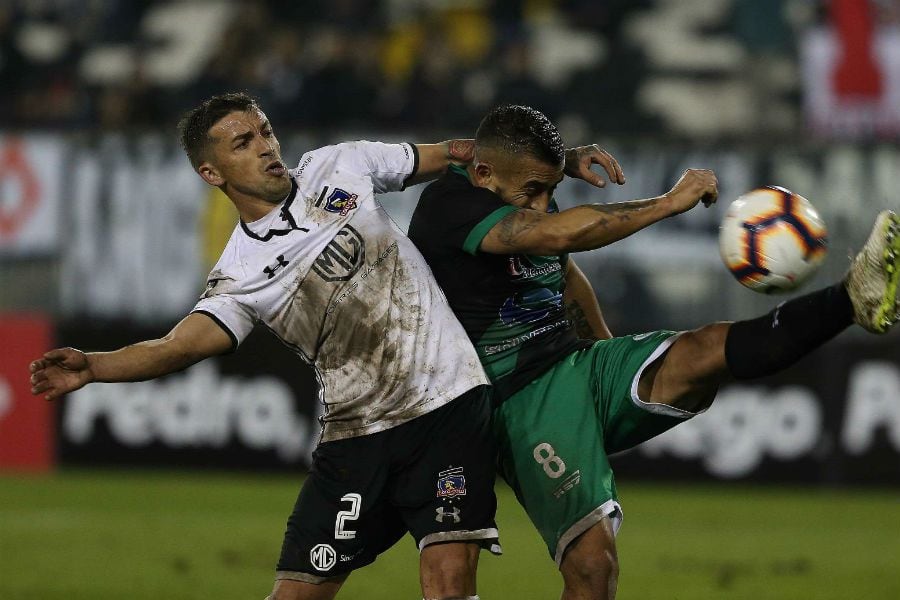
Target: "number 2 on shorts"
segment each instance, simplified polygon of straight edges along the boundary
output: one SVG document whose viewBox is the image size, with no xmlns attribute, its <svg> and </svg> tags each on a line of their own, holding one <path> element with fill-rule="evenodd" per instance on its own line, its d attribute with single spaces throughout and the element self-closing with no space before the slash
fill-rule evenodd
<svg viewBox="0 0 900 600">
<path fill-rule="evenodd" d="M 350 509 L 338 512 L 335 524 L 335 539 L 354 539 L 357 531 L 344 529 L 346 521 L 355 520 L 359 518 L 361 501 L 361 495 L 356 493 L 348 493 L 341 498 L 341 502 L 350 502 Z"/>
<path fill-rule="evenodd" d="M 555 479 L 559 477 L 565 472 L 566 468 L 564 461 L 556 455 L 553 447 L 549 443 L 543 442 L 534 447 L 533 456 L 536 462 L 541 465 L 544 471 L 550 479 Z"/>
</svg>

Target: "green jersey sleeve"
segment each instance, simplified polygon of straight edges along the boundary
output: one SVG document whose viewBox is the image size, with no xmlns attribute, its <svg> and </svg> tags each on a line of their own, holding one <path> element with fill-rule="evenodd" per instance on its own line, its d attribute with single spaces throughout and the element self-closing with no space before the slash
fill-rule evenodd
<svg viewBox="0 0 900 600">
<path fill-rule="evenodd" d="M 422 194 L 410 225 L 409 234 L 416 244 L 431 247 L 443 246 L 462 250 L 471 255 L 477 254 L 482 240 L 493 227 L 505 216 L 520 209 L 506 203 L 496 194 L 489 190 L 471 185 L 463 170 L 456 169 L 428 186 Z"/>
</svg>

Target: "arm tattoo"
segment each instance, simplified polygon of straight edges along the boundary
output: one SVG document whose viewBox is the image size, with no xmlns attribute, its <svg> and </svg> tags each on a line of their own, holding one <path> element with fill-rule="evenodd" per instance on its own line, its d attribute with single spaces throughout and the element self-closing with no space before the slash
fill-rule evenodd
<svg viewBox="0 0 900 600">
<path fill-rule="evenodd" d="M 535 211 L 527 210 L 518 210 L 503 217 L 496 225 L 499 241 L 508 246 L 516 246 L 517 238 L 534 228 L 543 215 Z"/>
<path fill-rule="evenodd" d="M 634 201 L 611 204 L 592 204 L 584 205 L 597 212 L 607 214 L 621 222 L 631 221 L 631 214 L 651 207 L 655 204 L 655 200 L 643 200 L 639 201 Z M 598 223 L 602 226 L 608 225 L 608 220 L 604 219 Z"/>
<path fill-rule="evenodd" d="M 598 336 L 595 334 L 588 321 L 585 312 L 577 302 L 573 300 L 566 305 L 566 315 L 569 322 L 573 324 L 577 334 L 580 339 L 597 340 Z"/>
<path fill-rule="evenodd" d="M 448 154 L 451 159 L 467 163 L 470 163 L 474 158 L 474 140 L 468 139 L 456 139 L 448 141 Z"/>
</svg>

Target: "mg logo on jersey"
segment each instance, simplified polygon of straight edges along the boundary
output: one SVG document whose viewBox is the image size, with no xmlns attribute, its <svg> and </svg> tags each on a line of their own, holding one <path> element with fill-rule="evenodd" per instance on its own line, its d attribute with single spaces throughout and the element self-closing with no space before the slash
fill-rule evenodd
<svg viewBox="0 0 900 600">
<path fill-rule="evenodd" d="M 315 261 L 312 268 L 323 280 L 331 282 L 348 280 L 358 271 L 365 261 L 365 245 L 361 235 L 349 224 L 343 227 L 326 247 Z"/>
<path fill-rule="evenodd" d="M 339 188 L 335 188 L 327 199 L 324 209 L 333 213 L 338 213 L 342 216 L 346 216 L 349 212 L 358 207 L 357 203 L 358 195 L 343 190 Z"/>
<path fill-rule="evenodd" d="M 319 544 L 314 546 L 310 552 L 310 562 L 318 571 L 328 571 L 336 564 L 336 552 L 329 544 Z"/>
<path fill-rule="evenodd" d="M 461 520 L 460 515 L 461 511 L 457 506 L 448 511 L 443 507 L 437 507 L 436 510 L 436 515 L 435 520 L 440 523 L 443 523 L 445 518 L 451 518 L 453 523 L 460 523 Z"/>
</svg>

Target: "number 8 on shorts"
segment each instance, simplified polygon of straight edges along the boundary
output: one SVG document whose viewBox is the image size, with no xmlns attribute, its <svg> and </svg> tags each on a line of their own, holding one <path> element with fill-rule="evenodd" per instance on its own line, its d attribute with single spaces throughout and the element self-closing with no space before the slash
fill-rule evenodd
<svg viewBox="0 0 900 600">
<path fill-rule="evenodd" d="M 552 479 L 556 479 L 565 473 L 566 467 L 565 463 L 560 457 L 556 455 L 553 446 L 546 442 L 542 442 L 536 446 L 533 451 L 533 456 L 536 462 L 541 465 L 545 473 Z"/>
</svg>

